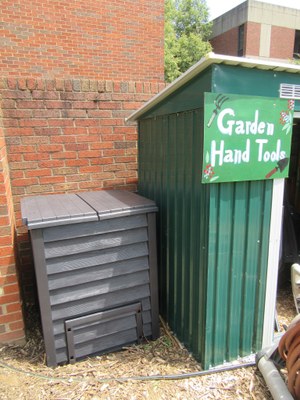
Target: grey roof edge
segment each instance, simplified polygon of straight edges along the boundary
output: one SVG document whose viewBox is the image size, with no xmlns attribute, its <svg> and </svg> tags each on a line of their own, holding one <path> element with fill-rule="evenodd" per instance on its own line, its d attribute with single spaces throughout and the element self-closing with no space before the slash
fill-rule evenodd
<svg viewBox="0 0 300 400">
<path fill-rule="evenodd" d="M 208 67 L 213 64 L 222 64 L 240 66 L 247 68 L 255 68 L 265 70 L 271 70 L 279 72 L 287 72 L 300 74 L 300 65 L 288 63 L 258 59 L 244 57 L 230 56 L 217 54 L 210 52 L 169 85 L 145 103 L 125 120 L 129 122 L 134 122 L 167 97 L 181 87 Z"/>
</svg>

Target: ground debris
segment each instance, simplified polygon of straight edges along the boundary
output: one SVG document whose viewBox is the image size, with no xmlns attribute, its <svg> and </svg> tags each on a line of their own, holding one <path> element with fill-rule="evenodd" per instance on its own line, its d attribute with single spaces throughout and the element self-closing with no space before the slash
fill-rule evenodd
<svg viewBox="0 0 300 400">
<path fill-rule="evenodd" d="M 60 366 L 54 369 L 45 366 L 45 351 L 39 321 L 35 318 L 25 346 L 1 346 L 0 351 L 0 384 L 1 400 L 31 400 L 34 392 L 34 400 L 103 400 L 122 400 L 126 399 L 135 400 L 162 400 L 167 399 L 190 400 L 194 399 L 271 400 L 272 398 L 260 373 L 256 367 L 242 368 L 224 372 L 181 380 L 134 380 L 120 381 L 125 377 L 135 377 L 155 375 L 173 375 L 201 371 L 201 366 L 174 337 L 165 324 L 161 324 L 161 335 L 158 340 L 128 347 L 121 351 L 91 358 L 72 364 Z M 280 326 L 288 325 L 295 315 L 295 311 L 291 291 L 287 289 L 279 298 L 277 310 Z"/>
</svg>

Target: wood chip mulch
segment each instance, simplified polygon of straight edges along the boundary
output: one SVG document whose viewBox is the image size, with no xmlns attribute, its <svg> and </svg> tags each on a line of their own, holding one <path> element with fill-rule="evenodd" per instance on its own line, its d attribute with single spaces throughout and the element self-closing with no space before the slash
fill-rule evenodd
<svg viewBox="0 0 300 400">
<path fill-rule="evenodd" d="M 201 370 L 201 366 L 177 341 L 163 323 L 161 327 L 161 336 L 158 340 L 128 347 L 121 351 L 100 356 L 89 358 L 71 365 L 64 365 L 53 369 L 46 366 L 45 361 L 45 355 L 40 325 L 36 316 L 36 311 L 31 311 L 32 321 L 26 344 L 22 346 L 0 346 L 0 399 L 5 400 L 44 400 L 48 399 L 63 400 L 96 400 L 103 399 L 120 400 L 129 399 L 133 400 L 146 399 L 152 400 L 163 399 L 242 399 L 267 400 L 272 399 L 262 376 L 255 366 L 202 376 L 179 379 L 142 380 L 138 377 L 154 375 L 169 375 L 191 373 Z M 289 285 L 279 291 L 277 308 L 279 324 L 282 330 L 283 325 L 288 325 L 295 316 L 295 307 Z M 125 381 L 124 377 L 136 377 Z"/>
</svg>

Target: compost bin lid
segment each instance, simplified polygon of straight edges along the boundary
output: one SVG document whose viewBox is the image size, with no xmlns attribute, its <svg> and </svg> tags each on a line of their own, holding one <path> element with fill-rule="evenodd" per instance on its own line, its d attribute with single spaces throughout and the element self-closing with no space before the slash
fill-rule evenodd
<svg viewBox="0 0 300 400">
<path fill-rule="evenodd" d="M 29 229 L 33 229 L 51 226 L 98 220 L 97 213 L 79 197 L 75 194 L 61 194 L 57 195 L 51 195 L 28 197 L 21 199 L 21 210 L 23 223 L 27 225 Z"/>
<path fill-rule="evenodd" d="M 153 201 L 131 192 L 119 190 L 107 190 L 109 191 L 86 192 L 77 194 L 97 212 L 100 220 L 114 218 L 131 215 L 157 211 L 157 207 Z"/>
<path fill-rule="evenodd" d="M 47 227 L 107 219 L 137 214 L 157 211 L 157 207 L 153 201 L 140 196 L 131 192 L 116 190 L 108 191 L 86 192 L 75 194 L 42 195 L 31 197 L 26 197 L 21 200 L 21 206 L 22 222 L 30 229 L 44 228 Z"/>
</svg>

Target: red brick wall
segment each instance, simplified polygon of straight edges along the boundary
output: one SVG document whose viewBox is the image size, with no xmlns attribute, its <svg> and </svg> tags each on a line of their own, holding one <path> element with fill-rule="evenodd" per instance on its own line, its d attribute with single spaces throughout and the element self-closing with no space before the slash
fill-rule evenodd
<svg viewBox="0 0 300 400">
<path fill-rule="evenodd" d="M 125 118 L 145 101 L 164 87 L 164 0 L 76 0 L 68 2 L 64 0 L 2 0 L 0 10 L 0 95 L 2 99 L 0 110 L 3 114 L 0 140 L 0 220 L 3 224 L 0 228 L 0 342 L 20 339 L 24 336 L 16 268 L 19 272 L 24 303 L 31 303 L 35 301 L 33 262 L 27 230 L 21 223 L 20 200 L 23 196 L 117 188 L 135 190 L 137 181 L 137 137 L 136 126 L 125 123 Z"/>
<path fill-rule="evenodd" d="M 245 25 L 245 56 L 251 57 L 258 57 L 259 55 L 260 43 L 260 30 L 261 25 L 258 23 L 251 22 L 247 22 Z"/>
<path fill-rule="evenodd" d="M 214 53 L 234 56 L 238 56 L 238 40 L 239 28 L 235 27 L 215 37 L 211 41 Z M 244 56 L 259 56 L 260 36 L 260 24 L 252 22 L 246 22 L 244 30 Z"/>
<path fill-rule="evenodd" d="M 291 60 L 293 57 L 294 44 L 295 36 L 295 30 L 287 28 L 275 26 L 272 26 L 271 35 L 270 58 L 286 59 Z"/>
<path fill-rule="evenodd" d="M 0 76 L 9 76 L 74 78 L 75 77 L 102 79 L 162 81 L 164 73 L 163 59 L 164 43 L 164 23 L 164 0 L 128 0 L 124 1 L 116 0 L 78 0 L 74 1 L 58 0 L 53 1 L 49 0 L 2 0 L 0 10 Z"/>
<path fill-rule="evenodd" d="M 238 27 L 234 27 L 236 28 L 231 29 L 224 33 L 215 37 L 210 41 L 213 48 L 213 51 L 217 54 L 222 54 L 226 55 L 237 56 L 238 54 Z"/>
<path fill-rule="evenodd" d="M 16 269 L 15 246 L 15 224 L 12 198 L 6 149 L 2 119 L 0 114 L 0 342 L 20 342 L 24 340 L 24 327 L 22 314 L 18 280 Z"/>
<path fill-rule="evenodd" d="M 34 280 L 30 245 L 26 228 L 22 225 L 20 211 L 20 199 L 28 195 L 59 193 L 118 188 L 119 189 L 136 190 L 137 176 L 137 139 L 136 126 L 127 124 L 124 119 L 129 115 L 151 96 L 163 88 L 164 84 L 149 82 L 119 82 L 113 81 L 20 79 L 11 78 L 2 80 L 2 96 L 3 122 L 5 129 L 13 198 L 16 215 L 21 278 L 26 301 L 32 301 L 32 284 Z"/>
</svg>

